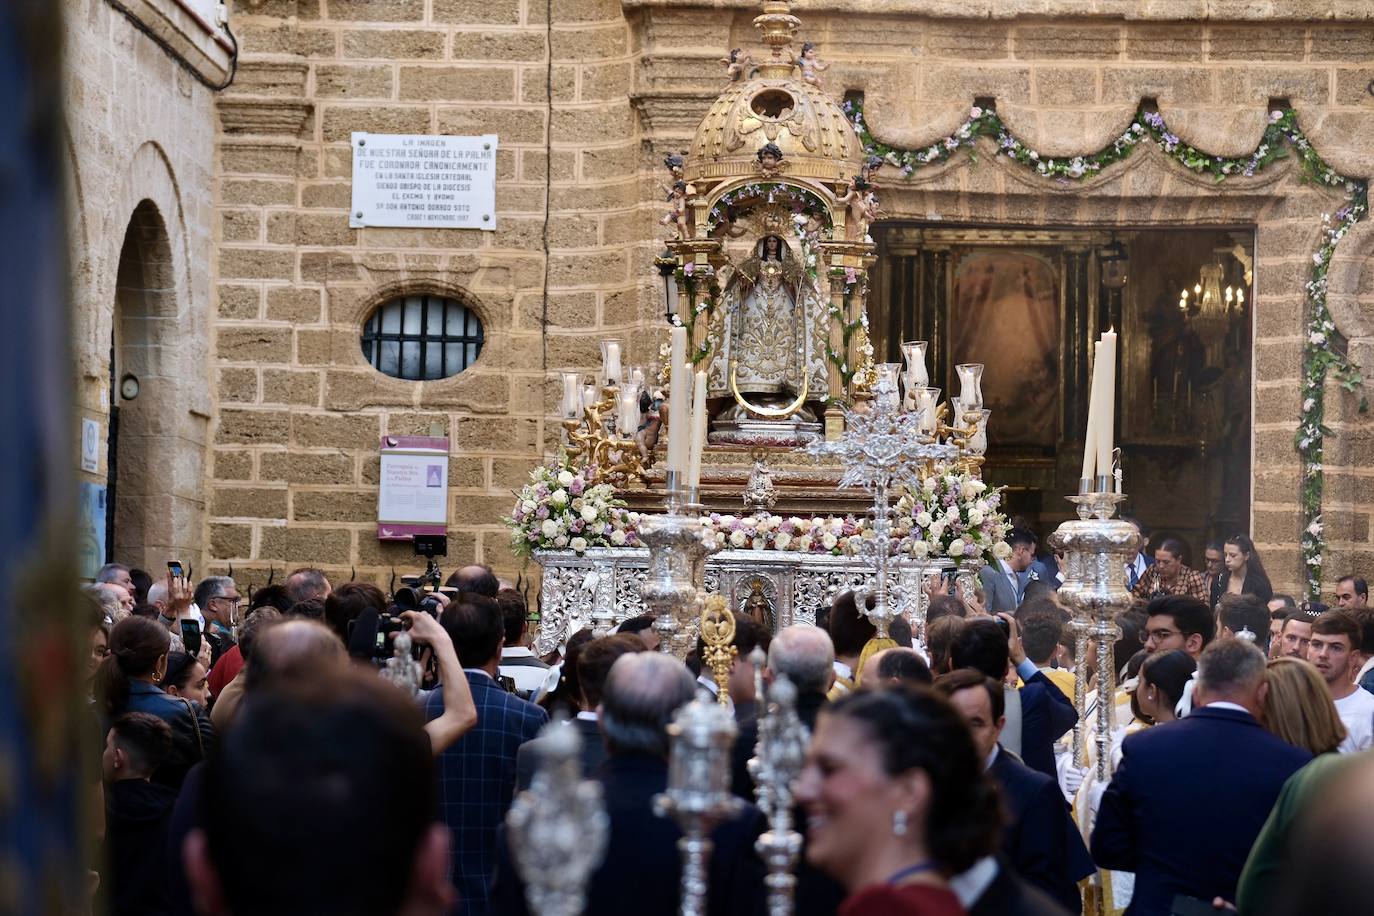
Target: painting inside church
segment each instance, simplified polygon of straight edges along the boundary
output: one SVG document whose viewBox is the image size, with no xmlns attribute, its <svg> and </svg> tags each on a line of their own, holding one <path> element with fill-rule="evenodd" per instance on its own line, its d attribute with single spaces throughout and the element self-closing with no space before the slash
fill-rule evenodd
<svg viewBox="0 0 1374 916">
<path fill-rule="evenodd" d="M 1153 495 L 1126 508 L 1159 536 L 1178 536 L 1199 558 L 1205 541 L 1249 527 L 1253 231 L 1249 229 L 1140 229 L 1102 230 L 969 227 L 891 222 L 874 227 L 881 255 L 870 306 L 878 359 L 899 360 L 902 340 L 929 340 L 933 385 L 950 386 L 958 362 L 985 362 L 984 395 L 991 414 L 987 463 L 990 478 L 1006 484 L 1008 505 L 1040 531 L 1048 531 L 1067 516 L 1061 497 L 1076 488 L 1089 380 L 1088 341 L 1110 328 L 1121 334 L 1117 395 L 1126 478 L 1134 491 Z"/>
</svg>

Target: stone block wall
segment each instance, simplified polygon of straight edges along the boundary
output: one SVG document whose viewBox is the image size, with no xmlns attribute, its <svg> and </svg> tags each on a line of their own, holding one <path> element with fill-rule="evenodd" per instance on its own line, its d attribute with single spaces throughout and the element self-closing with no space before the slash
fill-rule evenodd
<svg viewBox="0 0 1374 916">
<path fill-rule="evenodd" d="M 631 35 L 618 3 L 599 0 L 376 0 L 366 1 L 238 2 L 234 19 L 243 50 L 240 80 L 220 101 L 214 387 L 219 406 L 210 479 L 209 545 L 214 563 L 261 584 L 270 570 L 312 562 L 338 575 L 388 580 L 416 565 L 409 546 L 378 543 L 375 525 L 379 436 L 440 433 L 451 437 L 451 539 L 446 568 L 481 560 L 512 576 L 516 569 L 500 519 L 510 508 L 511 493 L 558 440 L 556 371 L 595 368 L 602 336 L 631 339 L 633 357 L 646 358 L 652 345 L 631 333 L 644 325 L 638 291 L 647 257 L 637 249 L 650 234 L 636 179 L 640 149 L 630 105 Z M 351 170 L 350 133 L 498 134 L 496 231 L 348 228 Z M 486 339 L 477 364 L 447 380 L 418 383 L 387 378 L 365 363 L 358 337 L 372 309 L 395 295 L 426 292 L 454 296 L 477 311 Z"/>
<path fill-rule="evenodd" d="M 683 149 L 725 78 L 718 60 L 729 46 L 758 46 L 751 22 L 758 4 L 743 0 L 237 0 L 232 11 L 244 52 L 239 80 L 218 102 L 212 370 L 215 416 L 208 481 L 210 559 L 261 583 L 269 570 L 311 561 L 337 573 L 382 579 L 414 565 L 408 550 L 378 544 L 374 535 L 378 436 L 442 430 L 453 439 L 450 566 L 474 558 L 513 572 L 499 518 L 530 467 L 557 442 L 556 372 L 594 367 L 598 340 L 613 333 L 630 341 L 632 361 L 647 362 L 657 347 L 661 293 L 650 262 L 658 248 L 663 154 Z M 1219 155 L 1248 152 L 1262 134 L 1271 99 L 1285 98 L 1331 164 L 1357 178 L 1373 172 L 1374 101 L 1367 94 L 1374 11 L 1336 0 L 1242 4 L 1040 0 L 812 0 L 793 9 L 832 67 L 824 76 L 830 92 L 864 91 L 873 130 L 899 146 L 926 146 L 957 127 L 974 101 L 990 99 L 1017 134 L 1050 156 L 1093 152 L 1127 125 L 1141 97 L 1153 98 L 1180 137 Z M 1300 185 L 1291 169 L 1223 189 L 1148 155 L 1080 188 L 1044 182 L 994 162 L 954 164 L 883 189 L 890 216 L 1031 224 L 1256 224 L 1254 530 L 1279 585 L 1297 583 L 1297 460 L 1292 445 L 1303 330 L 1302 289 L 1323 213 L 1340 205 L 1339 198 Z M 497 232 L 347 228 L 351 131 L 500 134 Z M 364 364 L 358 341 L 362 320 L 385 297 L 407 291 L 449 292 L 474 305 L 486 325 L 487 345 L 477 366 L 447 381 L 419 384 L 386 379 Z M 1343 446 L 1329 452 L 1334 568 L 1374 554 L 1360 481 L 1368 476 L 1367 425 L 1346 395 L 1329 399 Z M 1357 279 L 1342 323 L 1362 355 L 1371 337 L 1354 317 L 1373 301 Z"/>
<path fill-rule="evenodd" d="M 97 421 L 100 431 L 98 470 L 78 475 L 82 483 L 107 484 L 106 440 L 110 432 L 112 339 L 119 339 L 116 372 L 137 375 L 141 390 L 135 401 L 120 402 L 122 525 L 116 538 L 115 559 L 155 571 L 173 556 L 199 568 L 205 553 L 204 455 L 212 409 L 208 365 L 211 348 L 209 319 L 215 184 L 212 92 L 104 0 L 74 0 L 65 4 L 65 73 L 69 252 L 78 417 Z M 225 78 L 229 53 L 171 0 L 156 0 L 142 7 L 141 25 L 172 45 L 210 82 Z M 80 430 L 73 430 L 73 456 L 79 455 Z"/>
</svg>

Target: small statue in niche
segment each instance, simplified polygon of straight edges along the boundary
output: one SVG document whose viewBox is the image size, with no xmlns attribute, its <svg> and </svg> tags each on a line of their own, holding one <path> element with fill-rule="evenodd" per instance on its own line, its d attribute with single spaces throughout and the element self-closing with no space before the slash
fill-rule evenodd
<svg viewBox="0 0 1374 916">
<path fill-rule="evenodd" d="M 688 186 L 683 180 L 676 180 L 673 185 L 667 197 L 669 209 L 660 220 L 660 224 L 664 226 L 675 226 L 677 239 L 690 239 L 689 218 L 687 203 Z"/>
<path fill-rule="evenodd" d="M 762 579 L 756 578 L 751 581 L 749 594 L 745 602 L 744 613 L 758 626 L 769 632 L 773 630 L 774 607 L 764 591 Z"/>
<path fill-rule="evenodd" d="M 642 462 L 646 468 L 652 466 L 653 456 L 660 434 L 662 423 L 662 407 L 664 400 L 662 389 L 656 388 L 651 393 L 647 388 L 641 392 L 639 406 L 641 412 L 645 418 L 641 423 L 634 437 Z"/>
<path fill-rule="evenodd" d="M 728 57 L 721 59 L 721 63 L 725 64 L 727 75 L 732 83 L 747 78 L 754 65 L 750 51 L 738 48 L 730 49 Z"/>
<path fill-rule="evenodd" d="M 756 154 L 756 169 L 766 177 L 773 177 L 785 169 L 787 164 L 785 161 L 783 151 L 775 142 L 768 142 L 759 148 Z"/>
<path fill-rule="evenodd" d="M 813 42 L 803 42 L 800 55 L 795 62 L 800 69 L 802 81 L 818 88 L 823 88 L 820 74 L 829 68 L 830 64 L 824 62 L 819 58 L 816 46 Z"/>
<path fill-rule="evenodd" d="M 852 241 L 862 241 L 867 237 L 869 226 L 879 217 L 879 206 L 872 183 L 861 174 L 854 177 L 849 191 L 838 200 L 847 207 L 846 232 L 846 239 Z"/>
</svg>

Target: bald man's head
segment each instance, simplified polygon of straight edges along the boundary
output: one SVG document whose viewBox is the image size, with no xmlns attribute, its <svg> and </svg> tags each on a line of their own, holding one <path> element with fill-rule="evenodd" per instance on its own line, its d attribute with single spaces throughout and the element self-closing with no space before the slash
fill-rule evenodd
<svg viewBox="0 0 1374 916">
<path fill-rule="evenodd" d="M 767 668 L 775 676 L 784 674 L 801 693 L 824 693 L 828 691 L 834 677 L 833 665 L 835 658 L 833 643 L 827 632 L 810 624 L 798 624 L 784 628 L 769 645 Z"/>
<path fill-rule="evenodd" d="M 321 671 L 343 668 L 347 661 L 345 647 L 333 631 L 315 620 L 304 618 L 294 618 L 269 625 L 255 640 L 244 689 L 251 690 L 265 680 L 283 676 L 309 675 Z"/>
<path fill-rule="evenodd" d="M 599 722 L 609 753 L 645 753 L 666 758 L 669 748 L 667 727 L 676 711 L 695 695 L 695 681 L 684 664 L 671 656 L 659 653 L 637 652 L 620 657 L 613 663 L 603 688 Z"/>
</svg>

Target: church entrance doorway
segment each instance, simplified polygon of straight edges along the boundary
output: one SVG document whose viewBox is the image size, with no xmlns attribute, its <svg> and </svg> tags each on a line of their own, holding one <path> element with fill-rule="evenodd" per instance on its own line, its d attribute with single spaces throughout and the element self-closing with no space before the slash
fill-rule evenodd
<svg viewBox="0 0 1374 916">
<path fill-rule="evenodd" d="M 985 479 L 1007 487 L 1008 508 L 1043 536 L 1069 515 L 1063 496 L 1076 489 L 1087 410 L 1090 341 L 1111 327 L 1120 333 L 1117 417 L 1127 491 L 1137 496 L 1125 508 L 1151 531 L 1153 544 L 1169 535 L 1184 541 L 1192 566 L 1201 569 L 1205 543 L 1248 529 L 1251 493 L 1252 339 L 1255 235 L 1252 227 L 1082 229 L 982 227 L 895 220 L 873 226 L 879 257 L 868 305 L 876 360 L 899 363 L 902 340 L 927 340 L 932 384 L 949 392 L 958 362 L 985 362 L 984 395 L 991 414 Z"/>
</svg>

